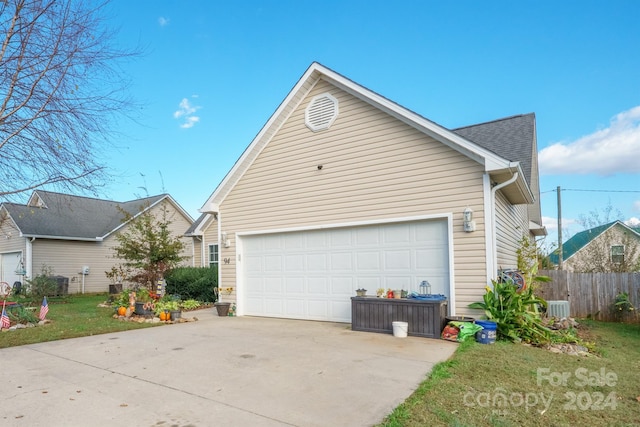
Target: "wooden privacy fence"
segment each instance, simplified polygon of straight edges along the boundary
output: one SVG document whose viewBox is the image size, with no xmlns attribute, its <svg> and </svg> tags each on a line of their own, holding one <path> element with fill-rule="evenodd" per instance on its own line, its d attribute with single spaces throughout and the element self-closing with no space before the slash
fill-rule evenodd
<svg viewBox="0 0 640 427">
<path fill-rule="evenodd" d="M 597 320 L 612 321 L 619 320 L 612 309 L 616 296 L 621 293 L 627 292 L 630 300 L 634 307 L 638 308 L 640 304 L 640 273 L 581 273 L 553 270 L 542 270 L 537 274 L 551 277 L 551 282 L 541 284 L 537 293 L 541 297 L 548 301 L 559 300 L 569 301 L 570 307 L 570 316 L 578 318 L 585 318 L 589 317 Z"/>
</svg>

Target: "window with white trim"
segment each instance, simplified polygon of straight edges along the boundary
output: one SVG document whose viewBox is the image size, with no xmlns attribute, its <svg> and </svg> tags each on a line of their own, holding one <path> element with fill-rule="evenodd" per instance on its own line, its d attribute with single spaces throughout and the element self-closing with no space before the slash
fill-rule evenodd
<svg viewBox="0 0 640 427">
<path fill-rule="evenodd" d="M 212 245 L 209 245 L 209 267 L 217 266 L 219 258 L 218 245 L 216 244 Z"/>
<path fill-rule="evenodd" d="M 624 262 L 624 245 L 612 245 L 611 248 L 611 260 L 613 263 L 620 264 Z"/>
</svg>

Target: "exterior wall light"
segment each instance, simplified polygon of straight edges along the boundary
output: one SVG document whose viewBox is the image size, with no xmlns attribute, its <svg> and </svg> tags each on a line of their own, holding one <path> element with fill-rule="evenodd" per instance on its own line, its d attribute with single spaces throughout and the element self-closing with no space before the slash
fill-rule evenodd
<svg viewBox="0 0 640 427">
<path fill-rule="evenodd" d="M 473 221 L 473 211 L 471 208 L 467 207 L 463 212 L 463 230 L 466 232 L 471 232 L 475 231 L 476 227 L 475 221 Z"/>
</svg>

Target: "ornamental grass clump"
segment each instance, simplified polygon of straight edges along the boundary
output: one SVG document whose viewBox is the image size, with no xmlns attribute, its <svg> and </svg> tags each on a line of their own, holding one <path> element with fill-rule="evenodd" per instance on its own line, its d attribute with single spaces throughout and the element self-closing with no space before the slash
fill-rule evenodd
<svg viewBox="0 0 640 427">
<path fill-rule="evenodd" d="M 534 295 L 531 286 L 519 292 L 512 281 L 507 280 L 503 282 L 493 281 L 493 289 L 487 286 L 482 302 L 475 302 L 469 305 L 470 308 L 483 310 L 487 319 L 497 322 L 498 339 L 508 340 L 516 342 L 525 342 L 535 344 L 543 344 L 548 343 L 551 337 L 551 331 L 543 323 L 539 307 L 547 307 L 546 301 Z"/>
</svg>

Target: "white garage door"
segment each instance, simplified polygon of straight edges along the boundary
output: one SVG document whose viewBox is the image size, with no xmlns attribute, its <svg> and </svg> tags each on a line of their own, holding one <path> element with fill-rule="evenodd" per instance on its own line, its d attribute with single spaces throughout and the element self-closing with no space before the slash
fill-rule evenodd
<svg viewBox="0 0 640 427">
<path fill-rule="evenodd" d="M 21 252 L 14 252 L 8 253 L 0 254 L 0 281 L 6 282 L 12 286 L 16 281 L 20 281 L 22 280 L 21 276 L 17 275 L 17 271 L 20 264 L 21 258 Z"/>
<path fill-rule="evenodd" d="M 421 280 L 428 280 L 432 286 L 432 293 L 449 294 L 449 271 L 447 225 L 446 219 L 425 221 L 409 222 L 246 236 L 242 237 L 241 271 L 242 279 L 241 302 L 244 314 L 249 315 L 344 322 L 351 322 L 351 299 L 357 288 L 366 288 L 369 295 L 375 295 L 378 288 L 418 291 Z"/>
</svg>

